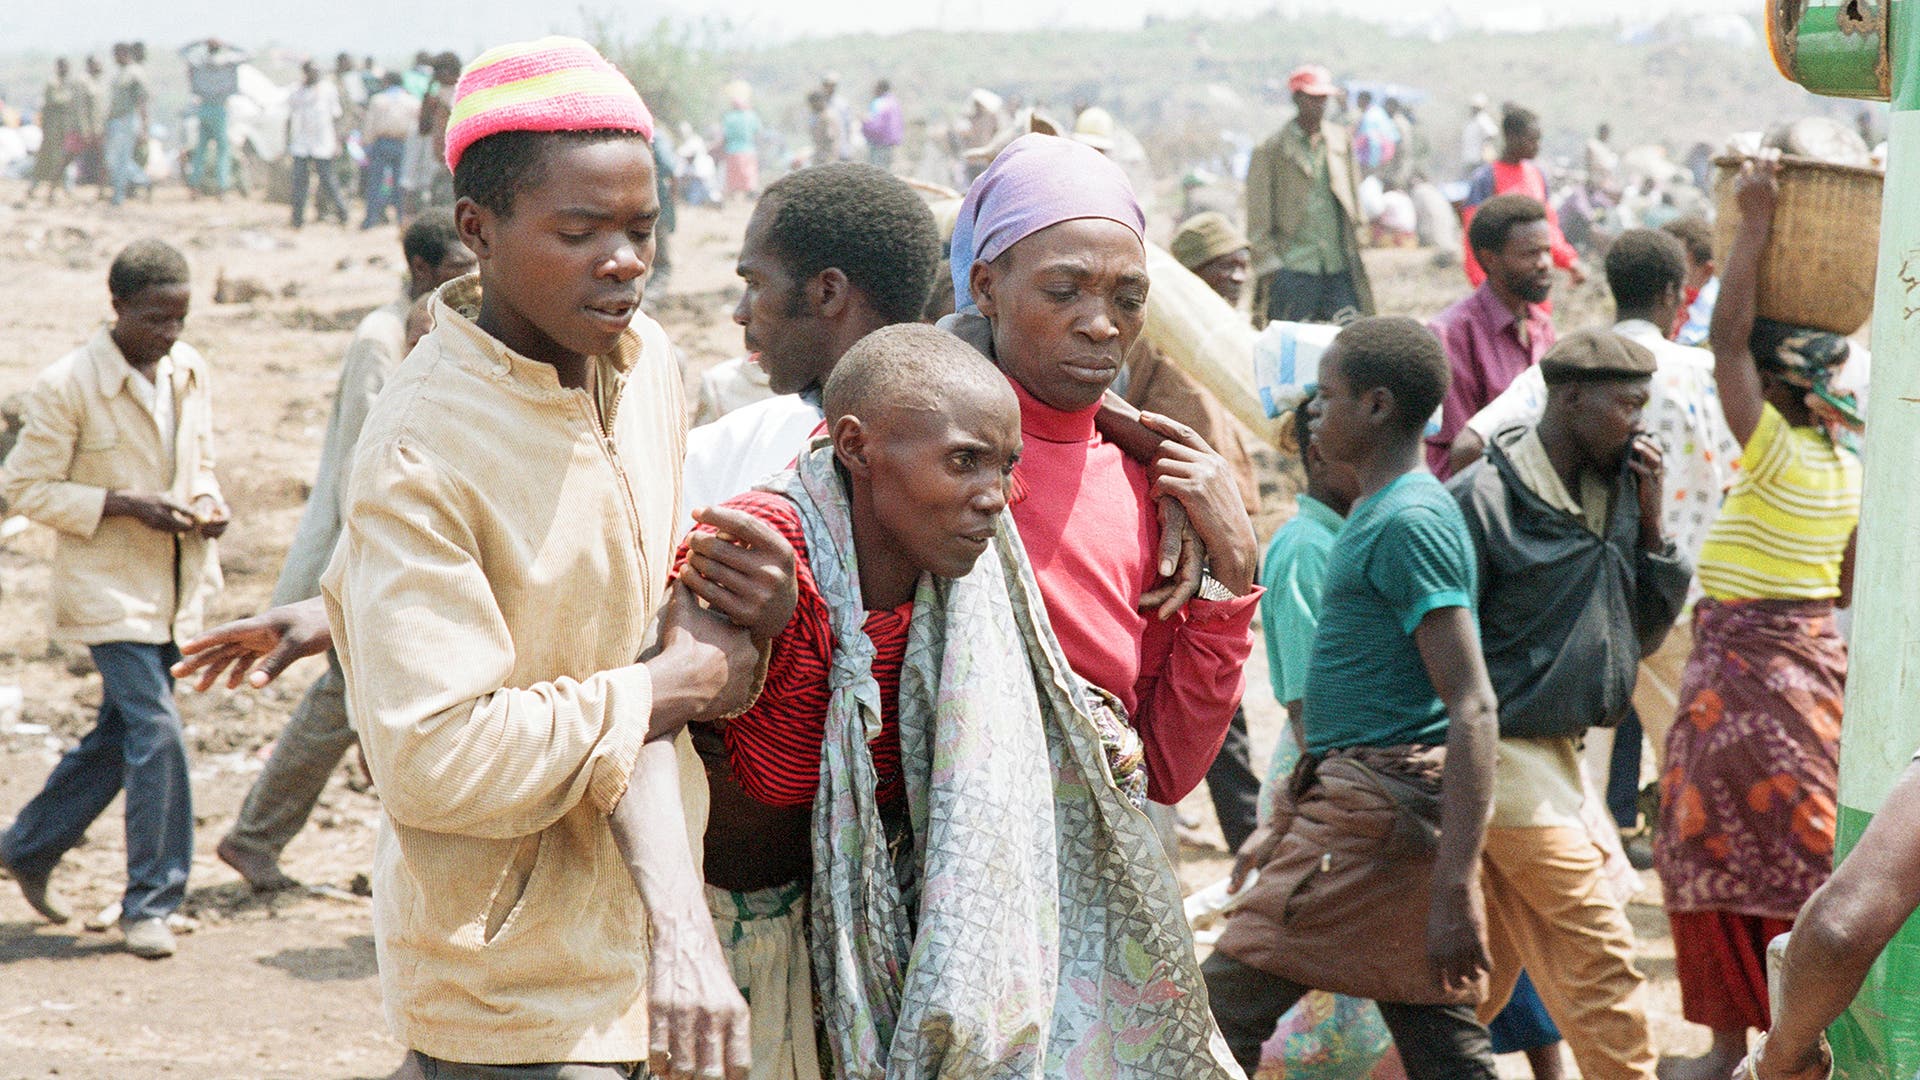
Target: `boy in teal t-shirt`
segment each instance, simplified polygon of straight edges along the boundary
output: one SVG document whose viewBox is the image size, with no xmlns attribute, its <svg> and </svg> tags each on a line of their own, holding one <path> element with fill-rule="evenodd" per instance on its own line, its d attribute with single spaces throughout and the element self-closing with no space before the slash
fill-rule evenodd
<svg viewBox="0 0 1920 1080">
<path fill-rule="evenodd" d="M 1440 610 L 1462 609 L 1470 626 L 1477 571 L 1471 536 L 1453 499 L 1430 473 L 1420 470 L 1400 475 L 1354 505 L 1328 569 L 1319 629 L 1311 658 L 1303 714 L 1308 750 L 1317 753 L 1350 746 L 1437 745 L 1446 742 L 1449 716 L 1421 655 L 1415 634 L 1428 614 Z"/>
<path fill-rule="evenodd" d="M 1489 965 L 1479 894 L 1479 871 L 1496 749 L 1497 706 L 1482 659 L 1472 606 L 1476 566 L 1471 539 L 1455 502 L 1424 467 L 1422 430 L 1444 397 L 1450 376 L 1444 351 L 1431 333 L 1409 318 L 1368 318 L 1344 328 L 1323 359 L 1319 393 L 1311 408 L 1311 442 L 1325 461 L 1352 469 L 1356 502 L 1329 560 L 1300 712 L 1313 768 L 1297 772 L 1274 817 L 1244 846 L 1235 867 L 1235 884 L 1261 868 L 1204 967 L 1216 1020 L 1238 1061 L 1251 1072 L 1279 1017 L 1311 988 L 1375 998 L 1413 1079 L 1495 1077 L 1490 1042 L 1473 1009 Z M 1438 806 L 1437 813 L 1394 801 L 1385 809 L 1418 831 L 1439 829 L 1428 850 L 1386 852 L 1364 832 L 1380 822 L 1322 781 L 1337 762 L 1344 777 L 1391 775 L 1415 802 Z M 1425 966 L 1408 948 L 1407 932 L 1423 930 Z"/>
</svg>

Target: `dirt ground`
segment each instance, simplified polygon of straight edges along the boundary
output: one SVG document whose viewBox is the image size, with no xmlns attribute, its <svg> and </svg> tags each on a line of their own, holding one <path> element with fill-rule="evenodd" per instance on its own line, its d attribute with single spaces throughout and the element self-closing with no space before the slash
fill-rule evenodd
<svg viewBox="0 0 1920 1080">
<path fill-rule="evenodd" d="M 258 899 L 212 854 L 285 719 L 320 665 L 309 660 L 265 692 L 180 694 L 194 768 L 197 851 L 186 912 L 200 923 L 172 960 L 146 963 L 122 951 L 117 933 L 84 930 L 81 919 L 117 900 L 124 881 L 124 846 L 117 803 L 54 877 L 77 917 L 65 928 L 40 923 L 9 884 L 0 886 L 0 1078 L 383 1077 L 402 1056 L 382 1019 L 364 878 L 373 848 L 378 804 L 343 767 L 283 865 L 310 889 Z M 360 315 L 394 296 L 404 267 L 392 226 L 365 232 L 318 225 L 291 231 L 284 206 L 191 200 L 176 187 L 112 213 L 89 198 L 51 210 L 15 206 L 25 185 L 8 180 L 0 191 L 0 399 L 26 387 L 36 371 L 81 343 L 109 313 L 103 278 L 114 251 L 137 236 L 157 236 L 183 247 L 193 264 L 195 301 L 185 338 L 208 356 L 214 374 L 220 474 L 236 520 L 221 547 L 227 587 L 212 616 L 235 617 L 263 607 L 313 476 L 339 358 Z M 52 534 L 36 525 L 0 546 L 0 685 L 18 685 L 25 701 L 18 720 L 0 716 L 0 823 L 32 796 L 61 752 L 89 728 L 101 694 L 85 650 L 50 643 L 47 583 Z M 729 316 L 739 291 L 731 272 L 747 210 L 682 210 L 669 291 L 649 302 L 682 351 L 689 377 L 741 350 Z M 1653 878 L 1631 910 L 1651 985 L 1655 1044 L 1667 1052 L 1700 1052 L 1705 1033 L 1680 1021 L 1670 945 Z M 1431 252 L 1390 252 L 1373 259 L 1376 291 L 1399 311 L 1429 315 L 1464 289 L 1457 269 L 1435 267 Z M 1216 841 L 1184 851 L 1183 879 L 1193 888 L 1221 877 L 1228 862 L 1203 793 L 1187 801 Z M 1246 699 L 1260 768 L 1280 728 L 1258 647 Z M 261 298 L 238 304 L 213 303 L 216 277 L 259 284 Z M 1599 297 L 1592 287 L 1562 304 L 1563 326 L 1597 318 Z M 1527 1075 L 1518 1058 L 1502 1063 L 1503 1075 Z M 1275 486 L 1271 522 L 1289 511 Z"/>
</svg>

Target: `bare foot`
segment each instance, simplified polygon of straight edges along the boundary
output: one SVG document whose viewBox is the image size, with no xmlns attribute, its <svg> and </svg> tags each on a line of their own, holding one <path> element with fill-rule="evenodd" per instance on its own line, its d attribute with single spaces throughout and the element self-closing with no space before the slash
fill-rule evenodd
<svg viewBox="0 0 1920 1080">
<path fill-rule="evenodd" d="M 1715 1049 L 1701 1056 L 1692 1058 L 1664 1057 L 1659 1060 L 1656 1071 L 1658 1080 L 1729 1080 L 1744 1054 L 1740 1053 L 1726 1054 L 1717 1044 Z"/>
<path fill-rule="evenodd" d="M 223 839 L 216 848 L 216 854 L 221 860 L 240 874 L 255 892 L 268 893 L 298 887 L 299 883 L 281 871 L 273 857 L 248 851 L 238 846 L 229 837 Z"/>
</svg>

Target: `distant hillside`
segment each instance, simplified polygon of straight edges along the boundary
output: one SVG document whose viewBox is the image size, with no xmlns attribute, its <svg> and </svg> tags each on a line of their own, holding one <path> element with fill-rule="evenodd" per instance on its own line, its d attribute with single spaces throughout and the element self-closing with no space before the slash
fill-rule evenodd
<svg viewBox="0 0 1920 1080">
<path fill-rule="evenodd" d="M 1471 94 L 1522 102 L 1544 115 L 1550 154 L 1573 155 L 1598 121 L 1612 122 L 1617 146 L 1660 141 L 1680 152 L 1698 140 L 1716 144 L 1733 130 L 1761 128 L 1780 118 L 1820 112 L 1850 118 L 1859 106 L 1814 97 L 1777 75 L 1763 49 L 1686 38 L 1683 24 L 1668 24 L 1650 43 L 1626 44 L 1611 29 L 1582 28 L 1531 35 L 1468 34 L 1440 42 L 1391 35 L 1379 28 L 1324 18 L 1168 21 L 1139 31 L 1104 33 L 1082 31 L 837 37 L 734 56 L 732 72 L 756 84 L 757 104 L 769 119 L 798 132 L 804 92 L 826 70 L 839 70 L 849 97 L 864 93 L 875 77 L 891 77 L 911 117 L 958 111 L 970 88 L 981 86 L 1067 111 L 1075 101 L 1095 102 L 1109 109 L 1151 147 L 1177 158 L 1226 129 L 1262 136 L 1291 115 L 1283 78 L 1299 62 L 1326 64 L 1340 80 L 1396 83 L 1426 93 L 1419 113 L 1441 163 L 1456 156 L 1457 135 Z"/>
</svg>

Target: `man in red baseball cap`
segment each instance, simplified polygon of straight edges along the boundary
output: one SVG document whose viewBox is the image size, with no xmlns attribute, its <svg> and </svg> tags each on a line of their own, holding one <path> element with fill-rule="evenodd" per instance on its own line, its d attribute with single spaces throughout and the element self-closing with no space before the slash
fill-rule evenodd
<svg viewBox="0 0 1920 1080">
<path fill-rule="evenodd" d="M 1306 64 L 1295 69 L 1290 75 L 1288 81 L 1289 91 L 1297 95 L 1303 94 L 1322 99 L 1338 94 L 1338 89 L 1328 69 L 1317 64 Z"/>
<path fill-rule="evenodd" d="M 1358 192 L 1359 172 L 1354 163 L 1349 133 L 1341 125 L 1325 122 L 1326 105 L 1339 91 L 1326 67 L 1310 64 L 1299 67 L 1287 78 L 1297 117 L 1253 152 L 1246 183 L 1247 231 L 1251 244 L 1256 284 L 1253 312 L 1257 326 L 1271 319 L 1308 322 L 1342 322 L 1373 313 L 1373 301 L 1355 232 L 1360 220 Z"/>
</svg>

